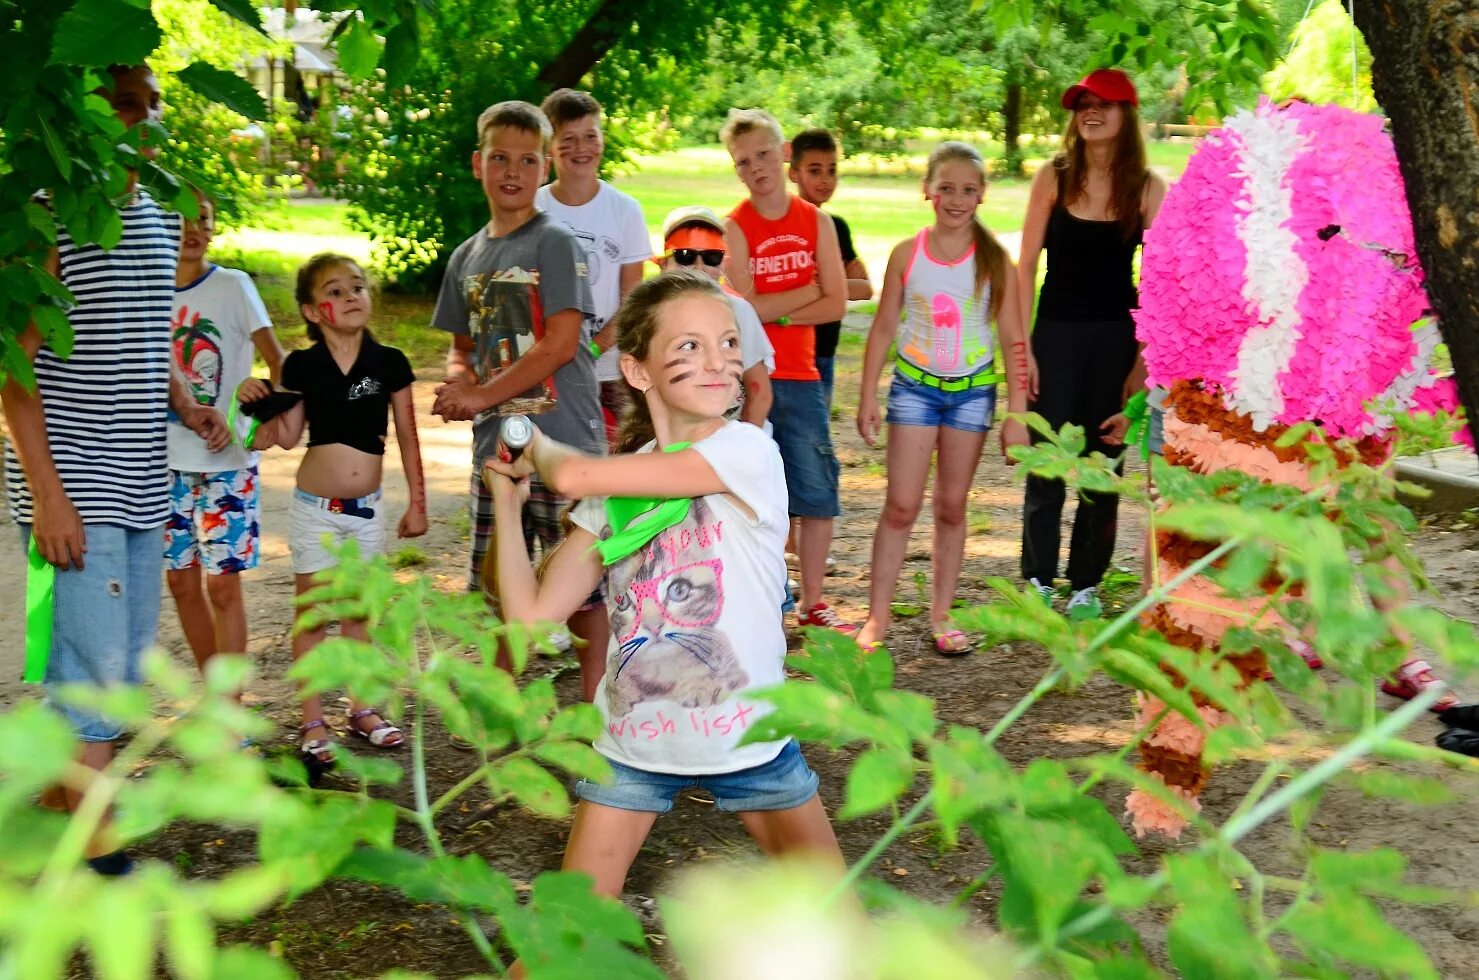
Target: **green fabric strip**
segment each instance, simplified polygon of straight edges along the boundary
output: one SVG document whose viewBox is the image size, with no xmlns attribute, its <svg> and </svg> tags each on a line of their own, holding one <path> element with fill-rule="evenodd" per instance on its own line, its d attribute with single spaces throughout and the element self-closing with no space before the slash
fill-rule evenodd
<svg viewBox="0 0 1479 980">
<path fill-rule="evenodd" d="M 51 647 L 54 619 L 54 587 L 56 568 L 41 556 L 36 539 L 33 534 L 29 540 L 26 594 L 26 648 L 23 683 L 38 684 L 44 682 Z"/>
<path fill-rule="evenodd" d="M 1133 445 L 1138 447 L 1143 458 L 1149 458 L 1149 423 L 1148 390 L 1142 389 L 1134 394 L 1125 405 L 1124 413 L 1130 423 L 1127 430 L 1125 440 L 1126 445 Z"/>
<path fill-rule="evenodd" d="M 692 498 L 622 497 L 607 497 L 606 512 L 613 534 L 607 539 L 597 542 L 596 547 L 602 558 L 603 566 L 609 566 L 638 551 L 661 532 L 682 522 L 689 514 L 692 504 Z M 691 446 L 687 441 L 664 447 L 663 452 L 677 452 Z"/>
<path fill-rule="evenodd" d="M 250 450 L 261 421 L 254 417 L 250 417 L 245 435 L 238 438 L 239 431 L 237 423 L 240 405 L 239 396 L 240 389 L 249 379 L 244 379 L 237 387 L 230 401 L 226 421 L 229 435 L 238 441 L 242 448 Z"/>
</svg>

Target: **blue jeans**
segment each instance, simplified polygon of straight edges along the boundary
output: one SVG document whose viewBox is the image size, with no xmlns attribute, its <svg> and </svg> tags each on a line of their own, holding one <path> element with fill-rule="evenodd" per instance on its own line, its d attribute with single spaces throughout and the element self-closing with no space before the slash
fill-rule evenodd
<svg viewBox="0 0 1479 980">
<path fill-rule="evenodd" d="M 141 655 L 155 643 L 160 612 L 164 538 L 162 528 L 142 530 L 91 524 L 85 526 L 87 550 L 83 569 L 58 570 L 55 575 L 52 642 L 44 683 L 47 699 L 70 723 L 81 741 L 112 742 L 122 733 L 122 725 L 99 715 L 60 704 L 53 695 L 58 685 L 83 684 L 101 687 L 139 684 Z M 29 547 L 31 525 L 21 525 L 23 549 Z"/>
<path fill-rule="evenodd" d="M 835 357 L 828 357 L 817 355 L 814 360 L 821 377 L 825 404 L 830 420 L 830 413 L 833 402 L 835 371 Z"/>
<path fill-rule="evenodd" d="M 608 760 L 616 778 L 608 785 L 582 779 L 576 783 L 575 792 L 580 799 L 603 806 L 644 812 L 665 813 L 671 810 L 677 794 L 690 787 L 699 787 L 713 795 L 718 808 L 726 812 L 748 812 L 793 809 L 809 801 L 817 793 L 818 777 L 808 768 L 797 742 L 790 739 L 773 760 L 758 766 L 730 773 L 695 775 L 679 775 L 649 772 Z"/>
<path fill-rule="evenodd" d="M 829 420 L 821 383 L 816 381 L 772 380 L 773 400 L 769 415 L 774 430 L 773 436 L 781 453 L 788 492 L 788 510 L 791 516 L 810 518 L 827 518 L 840 516 L 839 480 L 840 468 L 831 443 Z"/>
<path fill-rule="evenodd" d="M 891 425 L 930 427 L 946 427 L 963 431 L 982 433 L 989 431 L 993 420 L 996 397 L 995 384 L 948 393 L 894 371 L 887 401 L 886 421 Z"/>
</svg>

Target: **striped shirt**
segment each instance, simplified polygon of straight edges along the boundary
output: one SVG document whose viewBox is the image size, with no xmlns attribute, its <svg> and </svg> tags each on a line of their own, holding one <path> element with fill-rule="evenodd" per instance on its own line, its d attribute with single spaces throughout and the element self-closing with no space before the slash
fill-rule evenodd
<svg viewBox="0 0 1479 980">
<path fill-rule="evenodd" d="M 68 314 L 75 336 L 73 353 L 63 361 L 46 345 L 37 352 L 35 368 L 51 452 L 62 484 L 85 524 L 103 524 L 143 530 L 163 526 L 169 512 L 166 424 L 170 370 L 170 331 L 181 224 L 180 215 L 166 212 L 142 189 L 133 202 L 122 209 L 123 235 L 117 246 L 107 252 L 95 245 L 78 246 L 64 230 L 59 230 L 58 253 L 62 281 L 78 301 Z M 12 518 L 30 524 L 33 516 L 31 491 L 11 445 L 6 445 L 5 466 Z"/>
</svg>

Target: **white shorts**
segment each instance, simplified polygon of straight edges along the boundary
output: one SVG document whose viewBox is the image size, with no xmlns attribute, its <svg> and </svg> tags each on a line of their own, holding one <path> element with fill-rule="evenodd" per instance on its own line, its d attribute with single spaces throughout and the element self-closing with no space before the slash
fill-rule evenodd
<svg viewBox="0 0 1479 980">
<path fill-rule="evenodd" d="M 309 574 L 335 567 L 337 559 L 327 548 L 339 546 L 351 538 L 357 542 L 361 556 L 368 557 L 384 553 L 386 540 L 385 523 L 380 490 L 361 498 L 341 499 L 320 498 L 295 488 L 290 514 L 290 548 L 295 574 Z"/>
</svg>

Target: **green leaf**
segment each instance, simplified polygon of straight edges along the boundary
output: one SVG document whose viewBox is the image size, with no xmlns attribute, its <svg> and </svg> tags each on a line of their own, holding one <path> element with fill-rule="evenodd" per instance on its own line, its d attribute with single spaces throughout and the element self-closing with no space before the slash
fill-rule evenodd
<svg viewBox="0 0 1479 980">
<path fill-rule="evenodd" d="M 209 0 L 212 4 L 232 17 L 253 28 L 262 31 L 262 24 L 260 13 L 254 0 Z"/>
<path fill-rule="evenodd" d="M 1342 890 L 1331 894 L 1326 901 L 1306 903 L 1295 909 L 1286 920 L 1286 929 L 1300 947 L 1311 953 L 1321 953 L 1347 963 L 1372 969 L 1382 974 L 1418 978 L 1434 978 L 1438 976 L 1420 945 L 1391 925 L 1372 901 L 1353 893 Z"/>
<path fill-rule="evenodd" d="M 932 802 L 948 843 L 954 844 L 959 825 L 971 815 L 988 808 L 1004 805 L 1016 797 L 1017 777 L 1009 764 L 984 738 L 978 730 L 953 725 L 946 740 L 930 745 L 929 754 L 932 770 Z"/>
<path fill-rule="evenodd" d="M 179 80 L 201 95 L 253 120 L 261 121 L 267 119 L 267 107 L 259 92 L 250 82 L 233 72 L 222 69 L 202 61 L 195 61 L 178 72 L 176 76 Z"/>
<path fill-rule="evenodd" d="M 353 754 L 340 747 L 335 753 L 338 770 L 366 785 L 395 785 L 401 782 L 404 775 L 404 769 L 392 760 L 367 754 Z"/>
<path fill-rule="evenodd" d="M 849 772 L 846 787 L 846 802 L 837 815 L 842 819 L 850 819 L 876 811 L 892 804 L 912 785 L 916 769 L 915 760 L 906 752 L 888 748 L 874 747 L 861 753 Z"/>
<path fill-rule="evenodd" d="M 877 692 L 874 699 L 876 711 L 899 726 L 916 742 L 925 742 L 931 738 L 939 723 L 934 715 L 935 704 L 932 699 L 913 691 L 889 690 Z"/>
<path fill-rule="evenodd" d="M 395 24 L 385 35 L 384 64 L 386 75 L 386 86 L 399 87 L 408 83 L 420 57 L 420 41 L 416 19 L 407 19 Z"/>
<path fill-rule="evenodd" d="M 495 794 L 509 793 L 522 805 L 539 815 L 557 818 L 567 817 L 570 810 L 569 798 L 561 784 L 547 771 L 528 758 L 513 757 L 493 768 L 488 775 L 490 787 Z"/>
<path fill-rule="evenodd" d="M 154 904 L 144 887 L 136 880 L 111 881 L 98 891 L 88 917 L 92 926 L 89 935 L 93 963 L 101 980 L 132 980 L 151 975 L 154 956 Z"/>
<path fill-rule="evenodd" d="M 74 334 L 67 316 L 63 311 L 50 302 L 42 302 L 30 307 L 31 319 L 52 351 L 59 357 L 64 359 L 69 357 L 73 349 Z"/>
<path fill-rule="evenodd" d="M 260 949 L 238 945 L 222 950 L 216 958 L 215 968 L 210 980 L 295 980 L 296 976 L 292 969 L 281 960 Z"/>
<path fill-rule="evenodd" d="M 0 771 L 5 777 L 0 782 L 13 781 L 26 785 L 28 792 L 57 780 L 68 767 L 76 750 L 76 744 L 67 724 L 58 713 L 36 701 L 29 701 L 0 716 Z"/>
<path fill-rule="evenodd" d="M 114 64 L 134 65 L 143 63 L 162 41 L 162 33 L 150 9 L 118 0 L 78 0 L 57 23 L 50 63 L 102 68 Z"/>
<path fill-rule="evenodd" d="M 379 41 L 368 25 L 352 12 L 348 19 L 348 26 L 338 38 L 337 45 L 340 67 L 351 79 L 364 80 L 371 75 L 379 61 L 381 50 Z"/>
<path fill-rule="evenodd" d="M 221 878 L 205 887 L 203 907 L 213 918 L 229 921 L 244 920 L 256 914 L 278 899 L 287 888 L 289 876 L 284 866 L 267 864 L 230 871 Z"/>
<path fill-rule="evenodd" d="M 1220 871 L 1213 857 L 1193 854 L 1171 856 L 1165 860 L 1170 873 L 1172 897 L 1179 907 L 1169 927 L 1168 944 L 1171 960 L 1181 973 L 1192 980 L 1215 977 L 1219 980 L 1260 980 L 1280 973 L 1269 949 L 1251 933 L 1229 878 Z"/>
<path fill-rule="evenodd" d="M 209 976 L 212 963 L 215 958 L 215 930 L 210 918 L 191 896 L 182 892 L 171 892 L 168 911 L 164 917 L 165 951 L 174 975 L 184 978 L 200 978 Z"/>
<path fill-rule="evenodd" d="M 30 201 L 23 205 L 23 211 L 29 225 L 41 236 L 43 241 L 49 245 L 55 245 L 57 238 L 55 221 L 49 210 L 34 201 Z"/>
<path fill-rule="evenodd" d="M 1028 818 L 1004 811 L 994 814 L 995 833 L 987 842 L 1000 863 L 1006 891 L 1016 892 L 1015 899 L 1030 908 L 1037 939 L 1047 947 L 1055 944 L 1058 931 L 1079 902 L 1079 896 L 1092 877 L 1117 866 L 1113 857 L 1104 846 L 1073 824 L 1063 821 Z"/>
<path fill-rule="evenodd" d="M 578 704 L 563 709 L 552 718 L 548 733 L 549 738 L 568 738 L 581 741 L 592 742 L 599 737 L 603 724 L 601 712 L 594 704 Z"/>
<path fill-rule="evenodd" d="M 609 761 L 589 745 L 574 741 L 547 741 L 535 746 L 534 755 L 542 761 L 557 766 L 576 777 L 600 783 L 609 783 L 612 778 L 612 770 Z"/>
</svg>

